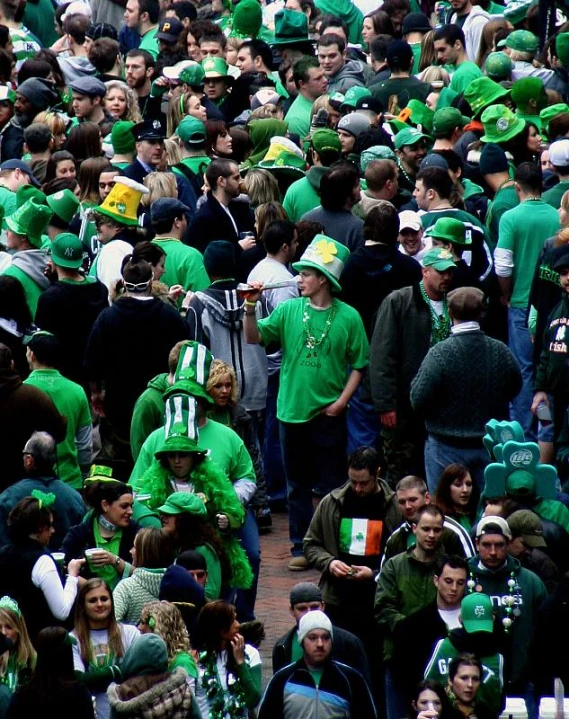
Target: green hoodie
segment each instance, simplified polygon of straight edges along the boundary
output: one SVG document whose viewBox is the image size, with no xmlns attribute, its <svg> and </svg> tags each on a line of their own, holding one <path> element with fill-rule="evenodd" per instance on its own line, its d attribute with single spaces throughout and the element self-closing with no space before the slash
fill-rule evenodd
<svg viewBox="0 0 569 719">
<path fill-rule="evenodd" d="M 133 575 L 119 582 L 113 592 L 116 620 L 136 625 L 139 621 L 142 609 L 145 604 L 159 599 L 160 584 L 166 569 L 148 569 L 140 567 L 134 570 Z"/>
<path fill-rule="evenodd" d="M 165 405 L 163 396 L 165 391 L 169 388 L 168 373 L 156 375 L 149 383 L 147 388 L 140 396 L 136 402 L 133 413 L 130 435 L 131 450 L 135 463 L 146 439 L 153 431 L 164 425 L 164 417 Z"/>
<path fill-rule="evenodd" d="M 164 641 L 159 635 L 149 633 L 143 634 L 134 641 L 126 651 L 121 666 L 123 681 L 136 676 L 144 676 L 152 674 L 158 674 L 168 672 L 168 656 L 167 647 Z"/>
<path fill-rule="evenodd" d="M 251 141 L 253 148 L 251 154 L 246 161 L 242 163 L 242 168 L 248 169 L 253 167 L 263 160 L 270 146 L 271 139 L 276 136 L 285 136 L 288 129 L 288 124 L 285 120 L 269 119 L 258 119 L 250 122 L 249 127 L 249 132 Z"/>
<path fill-rule="evenodd" d="M 513 595 L 516 599 L 514 610 L 519 609 L 521 614 L 513 617 L 513 623 L 509 631 L 511 641 L 510 684 L 518 683 L 516 689 L 520 689 L 527 680 L 527 672 L 529 664 L 529 654 L 537 611 L 547 597 L 547 591 L 541 579 L 531 571 L 522 567 L 519 561 L 509 555 L 504 566 L 496 571 L 491 571 L 484 566 L 478 555 L 469 560 L 469 569 L 476 583 L 482 591 L 490 596 L 494 607 L 497 611 L 500 619 L 504 619 L 506 615 L 504 602 L 510 595 L 508 584 L 512 574 L 518 585 Z"/>
<path fill-rule="evenodd" d="M 283 203 L 283 207 L 290 221 L 294 223 L 298 222 L 303 214 L 314 209 L 320 205 L 320 183 L 323 176 L 329 169 L 321 166 L 314 166 L 308 170 L 305 177 L 296 181 L 290 185 L 286 193 Z"/>
</svg>

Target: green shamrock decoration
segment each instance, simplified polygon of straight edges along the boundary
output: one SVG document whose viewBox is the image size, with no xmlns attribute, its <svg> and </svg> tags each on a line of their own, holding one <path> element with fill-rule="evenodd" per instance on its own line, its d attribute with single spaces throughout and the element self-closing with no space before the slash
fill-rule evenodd
<svg viewBox="0 0 569 719">
<path fill-rule="evenodd" d="M 539 464 L 540 450 L 536 443 L 530 442 L 507 441 L 504 445 L 500 445 L 502 461 L 489 464 L 485 470 L 485 487 L 484 492 L 487 497 L 495 497 L 507 495 L 521 498 L 538 497 L 545 499 L 555 499 L 556 493 L 557 471 L 552 465 Z"/>
</svg>

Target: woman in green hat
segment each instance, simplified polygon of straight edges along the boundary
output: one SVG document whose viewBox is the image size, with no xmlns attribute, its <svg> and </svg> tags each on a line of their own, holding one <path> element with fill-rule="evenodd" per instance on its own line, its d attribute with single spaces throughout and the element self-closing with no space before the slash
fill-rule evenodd
<svg viewBox="0 0 569 719">
<path fill-rule="evenodd" d="M 498 104 L 489 106 L 482 114 L 481 119 L 484 129 L 484 134 L 481 138 L 481 143 L 494 143 L 499 145 L 511 156 L 516 167 L 523 162 L 536 162 L 541 146 L 542 139 L 538 132 L 536 125 L 521 118 L 504 105 Z"/>
</svg>

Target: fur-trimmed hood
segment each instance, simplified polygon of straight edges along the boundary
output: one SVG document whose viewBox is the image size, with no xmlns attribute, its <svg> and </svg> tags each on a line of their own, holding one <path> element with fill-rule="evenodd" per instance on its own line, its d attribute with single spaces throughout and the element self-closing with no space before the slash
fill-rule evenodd
<svg viewBox="0 0 569 719">
<path fill-rule="evenodd" d="M 114 683 L 109 686 L 107 693 L 113 719 L 125 717 L 132 719 L 187 719 L 192 703 L 192 693 L 187 681 L 187 674 L 181 667 L 171 673 L 134 677 L 119 685 Z"/>
</svg>

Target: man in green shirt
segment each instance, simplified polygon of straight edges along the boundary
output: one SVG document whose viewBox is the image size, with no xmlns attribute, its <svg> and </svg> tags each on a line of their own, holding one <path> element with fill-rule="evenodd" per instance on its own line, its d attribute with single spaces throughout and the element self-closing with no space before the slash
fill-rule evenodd
<svg viewBox="0 0 569 719">
<path fill-rule="evenodd" d="M 466 41 L 462 29 L 456 25 L 446 25 L 436 31 L 434 37 L 434 46 L 438 65 L 447 65 L 452 74 L 450 88 L 458 93 L 463 93 L 471 82 L 482 75 L 480 68 L 473 62 L 468 59 L 466 48 Z"/>
<path fill-rule="evenodd" d="M 71 487 L 81 490 L 83 482 L 83 476 L 87 475 L 92 459 L 92 423 L 88 400 L 82 387 L 61 375 L 55 367 L 59 364 L 60 345 L 54 334 L 41 331 L 35 333 L 28 342 L 27 357 L 32 372 L 24 382 L 42 390 L 50 397 L 61 415 L 66 417 L 67 423 L 66 438 L 57 447 L 58 476 Z"/>
<path fill-rule="evenodd" d="M 345 246 L 324 235 L 317 235 L 298 262 L 292 266 L 300 272 L 300 298 L 292 299 L 277 306 L 270 316 L 257 322 L 256 306 L 262 287 L 247 297 L 244 306 L 244 329 L 246 341 L 251 344 L 280 345 L 283 351 L 280 386 L 277 401 L 277 415 L 281 429 L 281 444 L 287 481 L 289 504 L 289 535 L 293 546 L 289 569 L 295 571 L 308 569 L 308 564 L 303 554 L 303 540 L 311 520 L 313 496 L 323 496 L 345 482 L 344 471 L 346 447 L 346 411 L 348 403 L 359 385 L 368 362 L 369 346 L 362 319 L 354 309 L 333 297 L 333 292 L 341 291 L 339 279 L 349 252 Z"/>
<path fill-rule="evenodd" d="M 194 188 L 197 195 L 201 195 L 201 188 L 204 182 L 204 173 L 211 161 L 206 152 L 206 131 L 205 124 L 200 120 L 192 116 L 185 116 L 178 126 L 177 131 L 182 158 L 181 162 L 171 168 L 175 173 L 188 179 Z"/>
<path fill-rule="evenodd" d="M 138 49 L 148 51 L 155 61 L 159 52 L 157 35 L 158 29 L 158 22 L 160 9 L 158 0 L 128 0 L 124 15 L 125 27 L 136 30 L 142 38 Z"/>
<path fill-rule="evenodd" d="M 293 77 L 295 85 L 298 90 L 298 95 L 291 105 L 286 115 L 289 132 L 296 133 L 302 138 L 306 137 L 309 133 L 312 107 L 315 100 L 326 92 L 327 86 L 327 79 L 316 58 L 304 57 L 293 65 Z"/>
<path fill-rule="evenodd" d="M 210 285 L 210 280 L 204 266 L 203 257 L 198 250 L 181 242 L 187 228 L 186 214 L 190 209 L 175 198 L 160 198 L 151 205 L 151 226 L 156 235 L 152 241 L 166 253 L 165 272 L 160 280 L 170 288 L 178 284 L 185 292 L 202 290 Z"/>
<path fill-rule="evenodd" d="M 559 178 L 559 183 L 543 194 L 542 200 L 556 209 L 560 209 L 562 197 L 569 189 L 569 139 L 559 139 L 550 146 L 550 161 L 553 166 L 555 171 Z"/>
<path fill-rule="evenodd" d="M 486 218 L 486 225 L 489 235 L 490 247 L 493 252 L 498 242 L 499 223 L 502 216 L 506 211 L 515 207 L 520 203 L 515 187 L 515 182 L 510 172 L 510 167 L 505 152 L 498 144 L 488 143 L 483 146 L 479 165 L 480 171 L 486 183 L 494 193 L 494 198 L 489 206 Z"/>
</svg>

